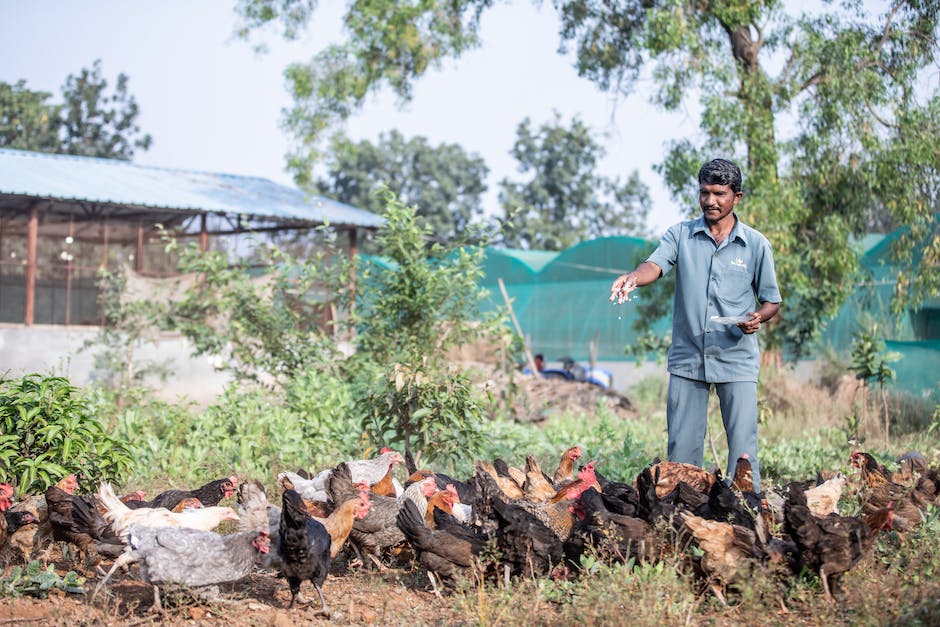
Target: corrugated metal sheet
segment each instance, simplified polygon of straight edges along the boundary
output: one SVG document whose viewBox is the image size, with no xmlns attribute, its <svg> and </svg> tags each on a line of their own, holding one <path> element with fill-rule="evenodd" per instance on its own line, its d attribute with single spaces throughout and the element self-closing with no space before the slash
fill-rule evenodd
<svg viewBox="0 0 940 627">
<path fill-rule="evenodd" d="M 7 149 L 0 149 L 0 194 L 22 195 L 40 198 L 140 206 L 177 210 L 218 212 L 283 220 L 297 220 L 363 227 L 379 227 L 384 220 L 376 214 L 320 196 L 309 195 L 297 189 L 279 184 L 264 178 L 145 166 L 116 160 L 53 154 Z"/>
</svg>

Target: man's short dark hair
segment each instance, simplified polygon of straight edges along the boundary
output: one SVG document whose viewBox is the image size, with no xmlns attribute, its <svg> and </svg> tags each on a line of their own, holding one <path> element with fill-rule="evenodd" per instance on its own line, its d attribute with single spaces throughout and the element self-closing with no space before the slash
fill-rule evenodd
<svg viewBox="0 0 940 627">
<path fill-rule="evenodd" d="M 703 165 L 699 171 L 698 176 L 699 184 L 714 185 L 728 185 L 734 193 L 740 192 L 742 188 L 742 176 L 740 168 L 734 163 L 725 159 L 715 159 Z"/>
</svg>

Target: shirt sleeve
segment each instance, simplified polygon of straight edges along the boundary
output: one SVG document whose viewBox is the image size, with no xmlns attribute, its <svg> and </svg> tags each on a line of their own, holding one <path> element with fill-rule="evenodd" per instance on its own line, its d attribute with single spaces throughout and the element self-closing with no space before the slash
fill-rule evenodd
<svg viewBox="0 0 940 627">
<path fill-rule="evenodd" d="M 777 282 L 771 244 L 763 237 L 760 253 L 754 277 L 754 288 L 759 302 L 781 303 L 782 299 Z"/>
<path fill-rule="evenodd" d="M 662 237 L 658 246 L 650 256 L 645 260 L 657 265 L 661 269 L 664 276 L 675 266 L 678 258 L 678 243 L 682 224 L 671 226 Z"/>
</svg>

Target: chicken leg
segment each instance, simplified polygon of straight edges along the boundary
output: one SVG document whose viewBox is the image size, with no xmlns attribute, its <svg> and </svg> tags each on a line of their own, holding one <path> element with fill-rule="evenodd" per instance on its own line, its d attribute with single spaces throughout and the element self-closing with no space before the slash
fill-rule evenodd
<svg viewBox="0 0 940 627">
<path fill-rule="evenodd" d="M 824 589 L 824 593 L 826 598 L 829 602 L 834 604 L 835 601 L 831 594 L 828 578 L 825 565 L 820 568 L 819 575 Z"/>
<path fill-rule="evenodd" d="M 320 586 L 315 584 L 315 588 L 320 598 L 321 604 L 321 609 L 314 614 L 325 616 L 328 620 L 331 616 L 331 611 L 327 605 L 324 595 Z"/>
</svg>

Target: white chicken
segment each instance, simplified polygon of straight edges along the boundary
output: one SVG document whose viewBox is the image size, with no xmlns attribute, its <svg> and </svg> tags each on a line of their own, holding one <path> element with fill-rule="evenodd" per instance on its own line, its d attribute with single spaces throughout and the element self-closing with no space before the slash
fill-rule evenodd
<svg viewBox="0 0 940 627">
<path fill-rule="evenodd" d="M 104 519 L 110 523 L 114 532 L 126 542 L 130 525 L 135 524 L 147 527 L 180 527 L 208 531 L 214 528 L 226 520 L 238 520 L 239 517 L 232 508 L 217 506 L 182 510 L 179 514 L 163 508 L 147 508 L 131 509 L 119 500 L 110 484 L 106 482 L 99 487 L 97 496 L 106 511 L 103 515 Z"/>
</svg>

